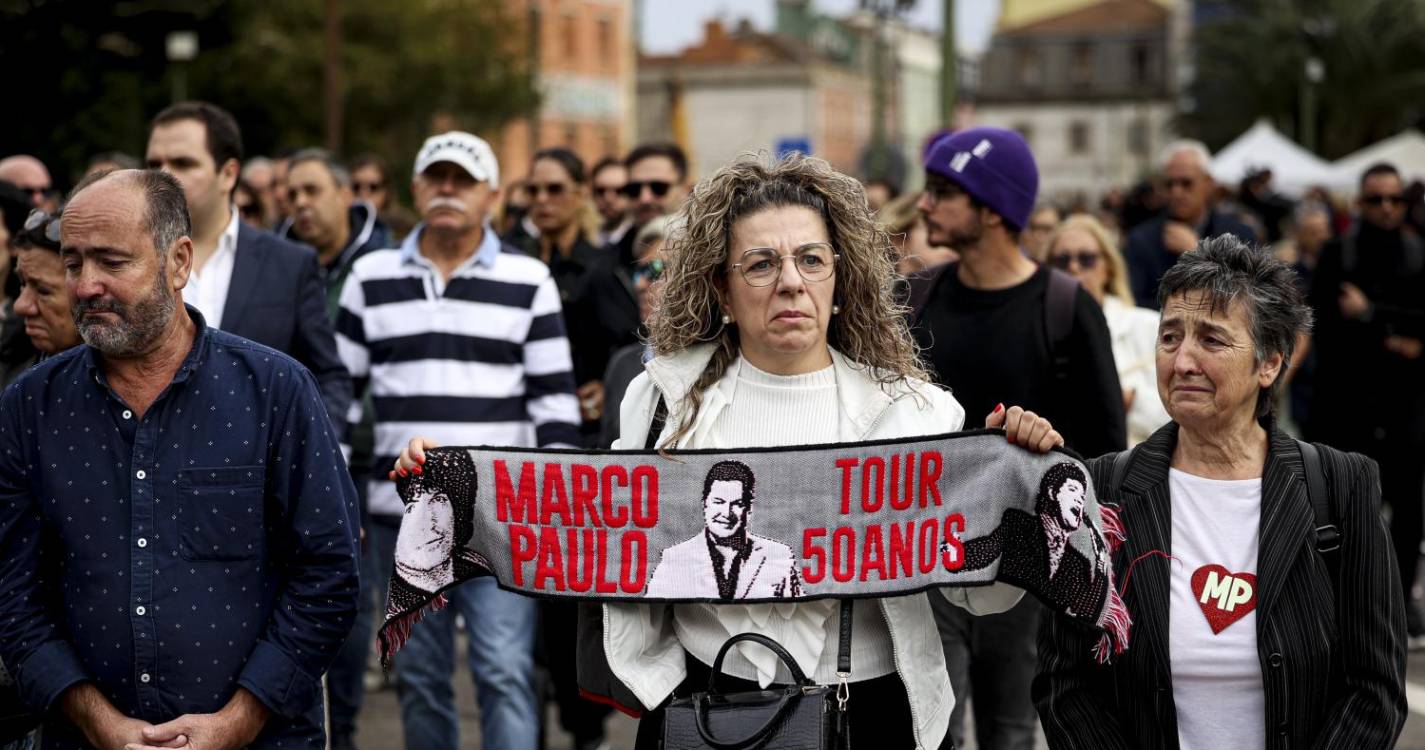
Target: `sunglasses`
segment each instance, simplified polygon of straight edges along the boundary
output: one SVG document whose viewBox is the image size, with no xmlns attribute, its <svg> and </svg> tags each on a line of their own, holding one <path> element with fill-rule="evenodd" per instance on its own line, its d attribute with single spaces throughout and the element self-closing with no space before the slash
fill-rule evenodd
<svg viewBox="0 0 1425 750">
<path fill-rule="evenodd" d="M 357 193 L 370 192 L 375 192 L 384 189 L 385 186 L 383 182 L 353 182 L 353 188 Z"/>
<path fill-rule="evenodd" d="M 1387 204 L 1396 205 L 1404 204 L 1406 200 L 1403 194 L 1376 194 L 1361 197 L 1362 202 L 1368 205 L 1379 206 Z"/>
<path fill-rule="evenodd" d="M 558 198 L 563 196 L 569 187 L 566 183 L 555 183 L 527 183 L 527 189 L 531 197 L 536 197 L 542 192 L 547 194 L 552 198 Z"/>
<path fill-rule="evenodd" d="M 666 196 L 672 187 L 672 182 L 655 180 L 644 182 L 627 182 L 620 190 L 625 197 L 636 199 L 641 196 L 646 186 L 652 193 L 655 198 L 662 198 Z"/>
<path fill-rule="evenodd" d="M 1100 258 L 1100 253 L 1093 251 L 1083 251 L 1079 252 L 1069 252 L 1050 255 L 1050 264 L 1059 269 L 1067 271 L 1076 261 L 1079 268 L 1086 270 L 1092 270 L 1098 265 Z"/>
<path fill-rule="evenodd" d="M 633 270 L 632 279 L 635 284 L 641 280 L 646 279 L 651 283 L 657 281 L 661 276 L 665 269 L 665 260 L 656 258 L 649 261 L 637 264 Z"/>
<path fill-rule="evenodd" d="M 28 216 L 22 230 L 29 235 L 32 240 L 42 240 L 57 248 L 60 243 L 60 232 L 61 224 L 59 216 L 50 214 L 42 209 L 33 209 Z"/>
</svg>

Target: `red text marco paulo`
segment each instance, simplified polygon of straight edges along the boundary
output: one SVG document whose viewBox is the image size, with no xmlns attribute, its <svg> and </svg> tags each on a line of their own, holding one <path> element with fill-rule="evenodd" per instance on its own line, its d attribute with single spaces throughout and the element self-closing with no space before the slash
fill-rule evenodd
<svg viewBox="0 0 1425 750">
<path fill-rule="evenodd" d="M 507 529 L 513 588 L 559 594 L 643 595 L 661 550 L 649 547 L 681 539 L 687 530 L 682 523 L 664 533 L 653 531 L 660 523 L 660 477 L 652 464 L 596 466 L 582 463 L 521 461 L 517 464 L 498 459 L 492 461 L 496 519 Z M 931 575 L 939 566 L 954 573 L 964 566 L 965 517 L 959 512 L 945 512 L 939 486 L 944 462 L 939 451 L 920 451 L 880 456 L 833 458 L 824 485 L 829 491 L 825 516 L 771 520 L 779 503 L 759 486 L 756 518 L 742 517 L 760 533 L 800 539 L 799 572 L 807 588 L 828 580 L 839 583 L 885 581 Z M 700 507 L 695 488 L 676 510 L 689 518 L 721 518 Z M 665 515 L 664 524 L 678 523 Z"/>
</svg>

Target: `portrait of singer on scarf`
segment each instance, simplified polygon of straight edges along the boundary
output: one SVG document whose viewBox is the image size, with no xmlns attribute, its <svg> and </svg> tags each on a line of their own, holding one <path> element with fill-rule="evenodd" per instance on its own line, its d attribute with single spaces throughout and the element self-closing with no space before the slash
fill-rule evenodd
<svg viewBox="0 0 1425 750">
<path fill-rule="evenodd" d="M 395 570 L 390 586 L 389 612 L 402 613 L 420 606 L 433 594 L 488 567 L 488 561 L 466 546 L 474 531 L 474 501 L 460 502 L 462 498 L 474 498 L 477 486 L 476 470 L 470 455 L 462 450 L 430 455 L 422 474 L 407 477 L 408 492 L 403 494 L 404 514 L 396 541 Z"/>
<path fill-rule="evenodd" d="M 795 558 L 790 547 L 779 541 L 752 534 L 749 529 L 755 497 L 756 483 L 752 470 L 740 461 L 721 461 L 710 468 L 703 484 L 703 507 L 704 529 L 690 539 L 665 549 L 648 583 L 647 593 L 649 597 L 735 599 L 800 596 L 802 589 Z"/>
<path fill-rule="evenodd" d="M 1052 465 L 1045 473 L 1038 490 L 1034 516 L 1015 509 L 1006 510 L 1000 524 L 991 535 L 964 541 L 965 570 L 974 570 L 1001 559 L 1001 550 L 1011 548 L 1029 550 L 1032 554 L 1026 558 L 1003 558 L 1000 578 L 1035 588 L 1052 603 L 1068 609 L 1072 615 L 1092 623 L 1108 593 L 1109 578 L 1098 574 L 1099 567 L 1106 565 L 1107 550 L 1103 545 L 1102 537 L 1087 530 L 1085 513 L 1089 483 L 1083 469 L 1073 463 L 1063 462 Z M 1087 540 L 1088 550 L 1081 549 L 1074 540 Z"/>
<path fill-rule="evenodd" d="M 965 427 L 965 411 L 949 392 L 930 383 L 899 303 L 891 240 L 870 212 L 861 183 L 818 158 L 792 155 L 775 162 L 764 156 L 744 156 L 699 182 L 678 212 L 664 247 L 665 270 L 648 319 L 648 341 L 655 355 L 625 391 L 615 449 L 725 449 L 842 443 L 936 435 Z M 825 600 L 766 604 L 603 602 L 603 658 L 609 671 L 645 710 L 635 748 L 660 747 L 665 700 L 705 688 L 716 652 L 734 633 L 755 632 L 778 641 L 816 683 L 837 683 L 838 602 Z M 948 727 L 953 694 L 928 596 L 940 596 L 976 615 L 1004 611 L 1023 597 L 1021 588 L 1002 582 L 987 586 L 945 587 L 906 596 L 860 599 L 852 614 L 850 688 L 855 722 L 864 722 L 853 747 L 902 748 L 938 746 Z M 791 675 L 770 651 L 738 643 L 723 661 L 721 685 L 789 684 Z M 1047 420 L 1013 405 L 997 407 L 982 424 L 1005 429 L 1008 443 L 1043 454 L 1064 441 Z M 421 470 L 432 442 L 416 437 L 403 449 L 392 478 Z M 759 512 L 777 512 L 774 497 L 758 500 Z M 654 427 L 659 402 L 666 406 L 666 424 Z M 711 524 L 736 527 L 729 516 Z M 688 497 L 691 513 L 701 498 Z"/>
</svg>

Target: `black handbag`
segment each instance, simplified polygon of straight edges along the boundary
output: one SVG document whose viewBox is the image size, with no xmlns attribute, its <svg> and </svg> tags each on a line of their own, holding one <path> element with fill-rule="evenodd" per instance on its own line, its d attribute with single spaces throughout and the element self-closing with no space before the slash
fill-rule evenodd
<svg viewBox="0 0 1425 750">
<path fill-rule="evenodd" d="M 841 602 L 837 672 L 839 680 L 837 686 L 822 686 L 810 681 L 788 652 L 773 639 L 756 633 L 741 633 L 727 640 L 720 649 L 713 663 L 707 691 L 671 701 L 664 710 L 663 750 L 844 750 L 850 746 L 849 718 L 847 708 L 849 699 L 851 600 Z M 728 693 L 718 692 L 716 683 L 725 656 L 732 647 L 741 642 L 755 642 L 773 651 L 786 666 L 793 678 L 793 684 L 773 689 Z"/>
</svg>

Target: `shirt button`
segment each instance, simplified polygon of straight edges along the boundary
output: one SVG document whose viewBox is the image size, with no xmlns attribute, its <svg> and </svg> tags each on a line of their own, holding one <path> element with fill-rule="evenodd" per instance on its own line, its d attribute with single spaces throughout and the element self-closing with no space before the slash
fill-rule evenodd
<svg viewBox="0 0 1425 750">
<path fill-rule="evenodd" d="M 132 418 L 132 411 L 127 409 L 122 412 L 122 417 L 126 420 Z"/>
<path fill-rule="evenodd" d="M 146 614 L 146 608 L 141 605 L 135 608 L 135 612 L 137 615 L 142 616 Z"/>
<path fill-rule="evenodd" d="M 138 470 L 136 473 L 136 478 L 142 480 L 146 478 L 146 472 L 143 470 Z"/>
<path fill-rule="evenodd" d="M 149 683 L 151 679 L 149 673 L 142 673 L 139 678 L 142 683 Z"/>
<path fill-rule="evenodd" d="M 136 542 L 137 546 L 141 548 L 145 548 L 147 546 L 147 542 L 146 538 L 138 538 Z"/>
</svg>

